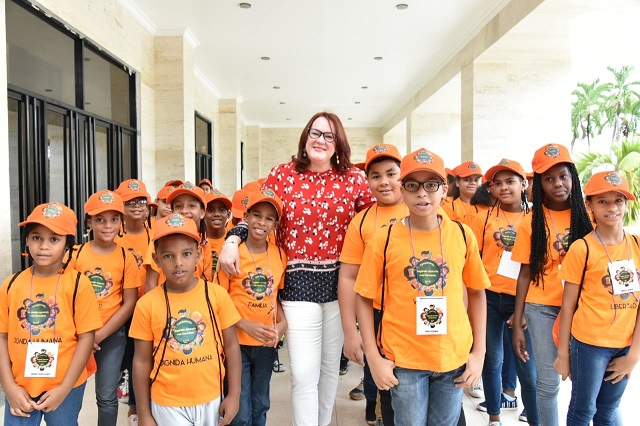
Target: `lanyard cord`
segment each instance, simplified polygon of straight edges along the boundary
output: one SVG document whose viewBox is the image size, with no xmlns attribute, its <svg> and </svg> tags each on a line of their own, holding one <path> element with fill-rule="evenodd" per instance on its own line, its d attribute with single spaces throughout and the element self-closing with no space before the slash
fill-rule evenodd
<svg viewBox="0 0 640 426">
<path fill-rule="evenodd" d="M 35 264 L 31 268 L 30 291 L 30 299 L 31 303 L 28 309 L 27 316 L 28 314 L 30 319 L 34 319 L 33 318 L 31 310 L 34 303 L 33 298 L 33 280 L 35 269 Z M 57 294 L 58 288 L 62 274 L 63 272 L 59 271 L 55 289 L 54 298 L 54 306 L 57 306 Z M 29 342 L 32 343 L 32 324 L 29 320 L 30 327 L 29 325 Z M 56 341 L 56 322 L 53 320 L 54 342 Z M 51 314 L 51 309 L 49 309 L 49 317 Z M 47 305 L 47 307 L 52 308 Z"/>
<path fill-rule="evenodd" d="M 556 241 L 560 241 L 562 244 L 562 241 L 558 240 L 558 234 L 553 217 L 551 213 L 551 210 L 547 207 L 545 207 L 551 220 L 554 231 L 554 236 L 555 234 Z M 563 259 L 560 259 L 560 253 L 558 253 L 558 269 L 561 269 Z M 553 262 L 553 256 L 552 258 L 551 256 L 552 260 Z"/>
<path fill-rule="evenodd" d="M 442 272 L 442 266 L 445 262 L 444 250 L 442 240 L 441 217 L 437 216 L 439 235 L 440 247 L 442 259 L 442 264 L 438 265 L 439 269 L 439 277 L 442 282 L 441 284 L 442 296 L 444 296 L 444 278 Z M 407 227 L 409 228 L 410 240 L 414 259 L 417 259 L 414 244 L 412 233 L 412 229 L 409 216 L 406 220 Z M 419 280 L 417 265 L 420 262 L 416 262 L 416 280 L 418 283 L 418 298 L 419 296 L 422 285 Z"/>
</svg>

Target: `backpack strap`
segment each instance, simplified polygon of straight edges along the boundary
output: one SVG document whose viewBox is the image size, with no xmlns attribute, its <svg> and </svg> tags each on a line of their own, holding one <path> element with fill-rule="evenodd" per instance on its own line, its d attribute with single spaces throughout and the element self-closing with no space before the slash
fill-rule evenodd
<svg viewBox="0 0 640 426">
<path fill-rule="evenodd" d="M 382 287 L 380 315 L 380 323 L 376 335 L 376 340 L 378 348 L 381 349 L 382 347 L 381 341 L 382 329 L 382 320 L 384 313 L 385 290 L 386 276 L 387 249 L 389 244 L 391 232 L 393 224 L 389 224 L 387 236 L 384 247 L 383 256 L 382 279 Z"/>
<path fill-rule="evenodd" d="M 492 209 L 487 210 L 487 214 L 483 228 L 482 238 L 482 242 L 480 247 L 479 248 L 480 256 L 482 260 L 484 246 L 485 240 L 486 227 L 487 227 L 489 217 L 492 211 Z"/>
<path fill-rule="evenodd" d="M 75 310 L 76 300 L 81 274 L 80 272 L 77 272 L 74 289 L 72 303 L 72 312 L 75 319 Z"/>
<path fill-rule="evenodd" d="M 366 209 L 363 215 L 362 220 L 360 223 L 359 228 L 359 232 L 361 240 L 363 238 L 362 231 L 363 225 L 366 217 L 369 212 L 374 205 L 377 205 L 377 203 L 374 203 Z"/>
<path fill-rule="evenodd" d="M 11 287 L 17 278 L 24 270 L 22 270 L 14 274 L 7 285 L 6 293 L 8 294 L 9 291 Z"/>
<path fill-rule="evenodd" d="M 466 233 L 462 224 L 462 223 L 456 220 L 451 220 L 456 223 L 460 229 L 461 232 L 464 240 L 464 244 L 466 248 L 467 245 L 467 242 Z M 466 250 L 465 252 L 465 260 L 466 258 Z"/>
</svg>

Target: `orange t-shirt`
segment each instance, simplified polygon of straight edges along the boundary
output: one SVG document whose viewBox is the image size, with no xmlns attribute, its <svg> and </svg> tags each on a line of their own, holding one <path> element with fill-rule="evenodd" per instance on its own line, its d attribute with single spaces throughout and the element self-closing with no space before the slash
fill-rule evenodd
<svg viewBox="0 0 640 426">
<path fill-rule="evenodd" d="M 162 363 L 155 382 L 151 386 L 151 399 L 157 404 L 170 407 L 195 406 L 206 403 L 218 398 L 221 394 L 219 379 L 225 372 L 220 356 L 223 352 L 224 343 L 217 341 L 223 330 L 237 323 L 240 317 L 229 296 L 224 289 L 213 283 L 207 283 L 209 298 L 219 332 L 214 328 L 205 294 L 205 282 L 200 278 L 195 287 L 184 293 L 166 293 L 169 302 L 171 318 L 168 342 L 163 339 L 168 314 L 164 286 L 158 286 L 143 296 L 136 305 L 129 334 L 131 338 L 153 342 L 153 348 L 160 347 L 155 356 L 150 376 L 152 380 L 160 363 Z M 165 342 L 166 350 L 162 359 Z"/>
<path fill-rule="evenodd" d="M 504 294 L 515 295 L 517 281 L 518 280 L 497 274 L 501 259 L 504 251 L 511 252 L 515 241 L 518 228 L 526 215 L 525 212 L 516 213 L 506 212 L 498 207 L 492 211 L 486 210 L 483 214 L 479 213 L 471 217 L 471 227 L 478 242 L 479 248 L 482 254 L 482 260 L 486 271 L 491 283 L 491 291 Z"/>
<path fill-rule="evenodd" d="M 468 224 L 469 215 L 476 212 L 475 206 L 472 206 L 468 203 L 463 202 L 461 198 L 457 198 L 450 203 L 446 203 L 441 206 L 450 219 L 458 221 L 462 223 Z"/>
<path fill-rule="evenodd" d="M 613 261 L 627 260 L 630 253 L 635 265 L 640 265 L 640 249 L 632 236 L 627 234 L 627 239 L 620 244 L 612 246 L 606 246 L 606 251 L 593 232 L 581 240 L 575 241 L 571 246 L 563 262 L 563 266 L 559 274 L 561 279 L 576 284 L 580 284 L 586 257 L 585 240 L 589 246 L 589 253 L 585 276 L 576 312 L 573 317 L 571 332 L 574 337 L 584 343 L 600 347 L 615 348 L 622 348 L 631 344 L 638 313 L 638 300 L 640 292 L 614 295 L 608 268 L 609 258 Z"/>
<path fill-rule="evenodd" d="M 135 257 L 139 270 L 138 274 L 141 285 L 139 288 L 138 297 L 141 297 L 144 292 L 144 289 L 146 281 L 146 270 L 143 266 L 144 257 L 148 250 L 149 245 L 152 245 L 153 232 L 150 228 L 145 228 L 145 231 L 135 235 L 129 233 L 125 233 L 121 236 L 116 237 L 115 242 L 124 247 Z"/>
<path fill-rule="evenodd" d="M 8 334 L 8 349 L 14 380 L 34 398 L 49 390 L 53 389 L 61 384 L 70 365 L 77 346 L 77 335 L 89 332 L 101 328 L 102 324 L 92 286 L 87 277 L 80 275 L 75 303 L 73 299 L 78 272 L 68 266 L 62 275 L 44 278 L 34 277 L 30 268 L 21 272 L 7 292 L 7 287 L 11 277 L 7 278 L 0 288 L 0 333 Z M 43 341 L 47 342 L 56 340 L 59 344 L 56 377 L 24 378 L 25 363 L 30 335 L 33 342 Z M 88 376 L 85 368 L 74 385 L 74 388 L 84 383 Z M 29 309 L 33 310 L 33 315 L 29 315 Z"/>
<path fill-rule="evenodd" d="M 562 302 L 563 289 L 561 281 L 558 275 L 559 267 L 562 263 L 568 249 L 568 237 L 570 230 L 570 221 L 571 209 L 550 212 L 547 208 L 544 208 L 546 226 L 550 232 L 547 249 L 550 253 L 550 259 L 544 267 L 544 281 L 538 284 L 531 283 L 527 295 L 526 302 L 551 306 L 561 306 Z M 532 229 L 531 225 L 532 215 L 527 215 L 518 229 L 518 236 L 512 252 L 512 260 L 524 264 L 530 264 L 531 242 Z"/>
<path fill-rule="evenodd" d="M 269 244 L 268 250 L 262 253 L 252 255 L 248 250 L 246 244 L 239 244 L 239 250 L 240 266 L 241 274 L 230 279 L 227 274 L 221 271 L 216 275 L 219 283 L 229 294 L 236 308 L 243 319 L 261 323 L 268 326 L 275 326 L 277 310 L 277 292 L 284 287 L 284 273 L 286 266 L 286 258 L 284 252 L 274 245 Z M 262 343 L 252 337 L 238 327 L 236 328 L 239 344 L 250 346 L 262 346 Z"/>
<path fill-rule="evenodd" d="M 193 272 L 195 277 L 209 281 L 212 281 L 213 277 L 212 268 L 212 252 L 210 246 L 210 241 L 203 245 L 200 245 L 202 252 L 200 259 L 196 265 L 196 270 Z M 158 274 L 157 286 L 165 282 L 166 278 L 163 272 L 153 259 L 153 255 L 155 252 L 155 248 L 153 242 L 149 245 L 149 247 L 143 259 L 143 266 L 146 268 L 150 268 Z"/>
<path fill-rule="evenodd" d="M 384 353 L 390 359 L 394 360 L 397 366 L 410 369 L 446 372 L 461 366 L 467 361 L 473 340 L 472 331 L 464 302 L 464 286 L 479 290 L 488 288 L 490 284 L 480 258 L 476 240 L 470 228 L 464 225 L 466 244 L 458 224 L 443 219 L 439 229 L 428 232 L 411 231 L 402 221 L 393 225 L 386 253 L 386 274 L 382 342 Z M 374 299 L 381 290 L 384 249 L 389 230 L 385 228 L 378 231 L 367 245 L 354 290 L 364 298 Z M 416 335 L 416 296 L 446 296 L 447 335 Z M 424 286 L 417 281 L 417 274 L 429 272 L 434 263 L 445 268 L 445 277 L 438 280 L 434 286 Z"/>
<path fill-rule="evenodd" d="M 356 265 L 360 265 L 364 254 L 366 244 L 375 234 L 378 229 L 385 228 L 391 223 L 394 223 L 409 215 L 409 213 L 404 203 L 393 206 L 380 206 L 376 203 L 369 208 L 358 213 L 351 222 L 347 230 L 343 247 L 340 257 L 340 262 Z M 380 298 L 378 295 L 373 302 L 373 308 L 380 310 Z"/>
<path fill-rule="evenodd" d="M 137 262 L 134 256 L 118 244 L 114 250 L 108 255 L 103 255 L 95 253 L 90 242 L 84 245 L 79 253 L 80 246 L 74 247 L 73 256 L 69 265 L 82 273 L 89 278 L 94 290 L 103 324 L 107 323 L 110 318 L 121 308 L 124 289 L 134 288 L 137 290 L 141 284 L 139 279 Z"/>
<path fill-rule="evenodd" d="M 217 265 L 219 254 L 221 253 L 225 239 L 224 235 L 222 238 L 217 239 L 209 238 L 209 243 L 211 254 L 211 276 L 215 278 Z"/>
</svg>

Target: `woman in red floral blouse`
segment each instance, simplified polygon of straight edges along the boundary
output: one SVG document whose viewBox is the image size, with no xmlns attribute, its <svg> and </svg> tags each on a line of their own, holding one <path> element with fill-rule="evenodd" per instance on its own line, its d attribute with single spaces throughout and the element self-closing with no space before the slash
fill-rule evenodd
<svg viewBox="0 0 640 426">
<path fill-rule="evenodd" d="M 279 293 L 288 324 L 287 341 L 292 381 L 292 399 L 293 421 L 295 425 L 329 425 L 337 390 L 339 365 L 343 338 L 337 295 L 339 259 L 347 227 L 356 213 L 368 207 L 374 200 L 364 176 L 350 161 L 350 147 L 341 121 L 335 114 L 323 112 L 314 115 L 303 129 L 294 161 L 275 166 L 266 179 L 263 187 L 272 189 L 284 202 L 284 210 L 277 233 L 279 243 L 284 249 L 288 258 L 284 289 Z M 237 246 L 247 233 L 246 224 L 231 231 L 219 259 L 220 267 L 229 274 L 238 273 Z"/>
</svg>

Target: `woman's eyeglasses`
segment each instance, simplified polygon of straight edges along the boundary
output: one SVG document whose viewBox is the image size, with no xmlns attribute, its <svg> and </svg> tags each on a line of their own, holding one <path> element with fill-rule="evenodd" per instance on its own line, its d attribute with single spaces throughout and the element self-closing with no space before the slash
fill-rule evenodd
<svg viewBox="0 0 640 426">
<path fill-rule="evenodd" d="M 313 128 L 309 128 L 308 133 L 309 136 L 313 139 L 318 139 L 322 136 L 324 138 L 325 142 L 332 143 L 336 141 L 337 135 L 331 132 L 322 132 L 319 130 Z"/>
</svg>

